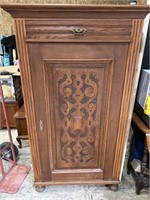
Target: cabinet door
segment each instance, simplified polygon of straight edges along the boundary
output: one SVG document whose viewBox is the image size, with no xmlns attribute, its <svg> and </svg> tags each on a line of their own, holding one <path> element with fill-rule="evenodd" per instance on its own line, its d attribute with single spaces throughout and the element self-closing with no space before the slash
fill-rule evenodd
<svg viewBox="0 0 150 200">
<path fill-rule="evenodd" d="M 112 179 L 112 174 L 117 134 L 118 122 L 120 107 L 126 57 L 120 60 L 120 54 L 127 50 L 127 45 L 115 46 L 112 44 L 93 44 L 73 44 L 29 44 L 29 52 L 34 52 L 30 58 L 31 67 L 32 85 L 33 89 L 37 134 L 38 139 L 36 144 L 39 150 L 41 174 L 42 180 L 55 182 L 62 181 L 86 181 L 108 179 Z M 113 59 L 113 53 L 119 49 L 120 50 Z M 80 47 L 80 51 L 76 51 Z"/>
<path fill-rule="evenodd" d="M 49 62 L 45 61 L 44 66 L 46 94 L 47 98 L 48 110 L 50 110 L 50 116 L 49 127 L 51 127 L 51 142 L 50 147 L 53 147 L 50 161 L 52 165 L 52 179 L 70 180 L 73 178 L 78 180 L 85 179 L 83 180 L 94 178 L 94 179 L 103 178 L 103 173 L 104 159 L 100 159 L 104 156 L 105 150 L 103 144 L 103 140 L 105 140 L 106 134 L 103 127 L 106 127 L 107 109 L 108 109 L 106 100 L 110 98 L 110 92 L 113 66 L 111 60 L 99 60 L 95 61 L 82 60 L 78 61 L 73 61 Z"/>
</svg>

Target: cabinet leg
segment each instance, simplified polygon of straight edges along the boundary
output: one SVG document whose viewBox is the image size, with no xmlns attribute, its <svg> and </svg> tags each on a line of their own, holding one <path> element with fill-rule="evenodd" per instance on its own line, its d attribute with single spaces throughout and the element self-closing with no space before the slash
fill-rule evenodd
<svg viewBox="0 0 150 200">
<path fill-rule="evenodd" d="M 115 192 L 116 191 L 118 190 L 119 186 L 118 184 L 113 184 L 111 185 L 104 185 L 107 187 L 111 190 Z"/>
<path fill-rule="evenodd" d="M 17 137 L 16 139 L 19 144 L 18 147 L 21 148 L 22 148 L 22 144 L 21 139 Z"/>
<path fill-rule="evenodd" d="M 45 190 L 45 186 L 35 186 L 35 190 L 38 192 L 43 192 Z"/>
</svg>

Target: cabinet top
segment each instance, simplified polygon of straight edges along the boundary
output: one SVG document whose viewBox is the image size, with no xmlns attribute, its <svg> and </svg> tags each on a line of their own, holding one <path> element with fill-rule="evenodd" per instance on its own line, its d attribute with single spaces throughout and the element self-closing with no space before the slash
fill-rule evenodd
<svg viewBox="0 0 150 200">
<path fill-rule="evenodd" d="M 97 19 L 95 18 L 108 19 L 124 19 L 142 19 L 149 13 L 150 7 L 150 6 L 146 5 L 113 5 L 89 4 L 91 5 L 85 4 L 84 5 L 78 4 L 0 4 L 0 7 L 11 14 L 13 18 L 67 18 L 79 18 L 86 19 L 90 18 Z"/>
</svg>

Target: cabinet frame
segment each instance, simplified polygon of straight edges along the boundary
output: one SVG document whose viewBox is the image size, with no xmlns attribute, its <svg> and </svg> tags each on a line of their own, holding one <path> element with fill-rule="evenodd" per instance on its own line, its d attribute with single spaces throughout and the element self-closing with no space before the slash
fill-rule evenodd
<svg viewBox="0 0 150 200">
<path fill-rule="evenodd" d="M 116 6 L 72 5 L 73 6 L 65 5 L 3 5 L 2 8 L 7 11 L 15 18 L 14 22 L 16 31 L 19 59 L 20 57 L 21 74 L 23 91 L 25 106 L 25 110 L 27 114 L 27 122 L 30 141 L 34 175 L 36 186 L 46 185 L 67 184 L 118 184 L 121 179 L 122 172 L 129 126 L 130 124 L 133 106 L 137 85 L 137 81 L 140 69 L 137 63 L 140 50 L 142 29 L 143 25 L 143 19 L 149 11 L 149 6 Z M 35 33 L 34 26 L 35 28 L 39 25 L 33 25 L 33 34 L 29 38 L 28 25 L 31 23 L 36 24 L 40 18 L 41 23 L 47 23 L 49 19 L 56 20 L 61 19 L 69 18 L 77 20 L 81 18 L 86 20 L 93 19 L 91 20 L 99 19 L 106 20 L 111 22 L 112 19 L 119 23 L 120 19 L 129 22 L 126 24 L 130 25 L 129 33 L 123 37 L 111 39 L 111 34 L 109 35 L 109 39 L 107 42 L 103 37 L 99 38 L 98 43 L 114 42 L 122 44 L 127 42 L 128 48 L 127 57 L 124 76 L 121 102 L 121 106 L 119 118 L 119 124 L 117 134 L 117 140 L 115 150 L 114 149 L 115 154 L 113 167 L 111 180 L 106 178 L 102 180 L 96 180 L 82 181 L 78 180 L 74 181 L 47 181 L 51 178 L 47 173 L 47 177 L 43 177 L 42 172 L 42 165 L 40 157 L 40 150 L 37 144 L 38 142 L 36 115 L 35 117 L 36 110 L 34 102 L 34 94 L 32 82 L 31 69 L 29 57 L 29 45 L 32 43 L 44 43 L 49 42 L 60 43 L 59 38 L 53 41 L 52 38 L 45 39 L 39 39 Z M 94 41 L 89 39 L 85 42 L 91 43 Z M 109 30 L 109 24 L 106 28 L 106 31 Z M 109 172 L 109 167 L 104 170 Z M 104 26 L 104 22 L 102 26 Z"/>
</svg>

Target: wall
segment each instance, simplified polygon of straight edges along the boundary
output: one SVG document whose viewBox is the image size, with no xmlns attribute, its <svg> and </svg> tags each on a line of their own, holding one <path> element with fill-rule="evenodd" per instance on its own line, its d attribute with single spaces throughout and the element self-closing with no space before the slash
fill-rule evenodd
<svg viewBox="0 0 150 200">
<path fill-rule="evenodd" d="M 82 3 L 86 4 L 90 3 L 95 4 L 128 4 L 128 1 L 130 0 L 0 0 L 0 4 L 3 3 L 36 3 Z M 12 35 L 14 33 L 13 26 L 13 21 L 10 15 L 2 10 L 1 8 L 0 11 L 0 35 Z M 138 0 L 138 4 L 146 4 L 147 0 Z"/>
</svg>

